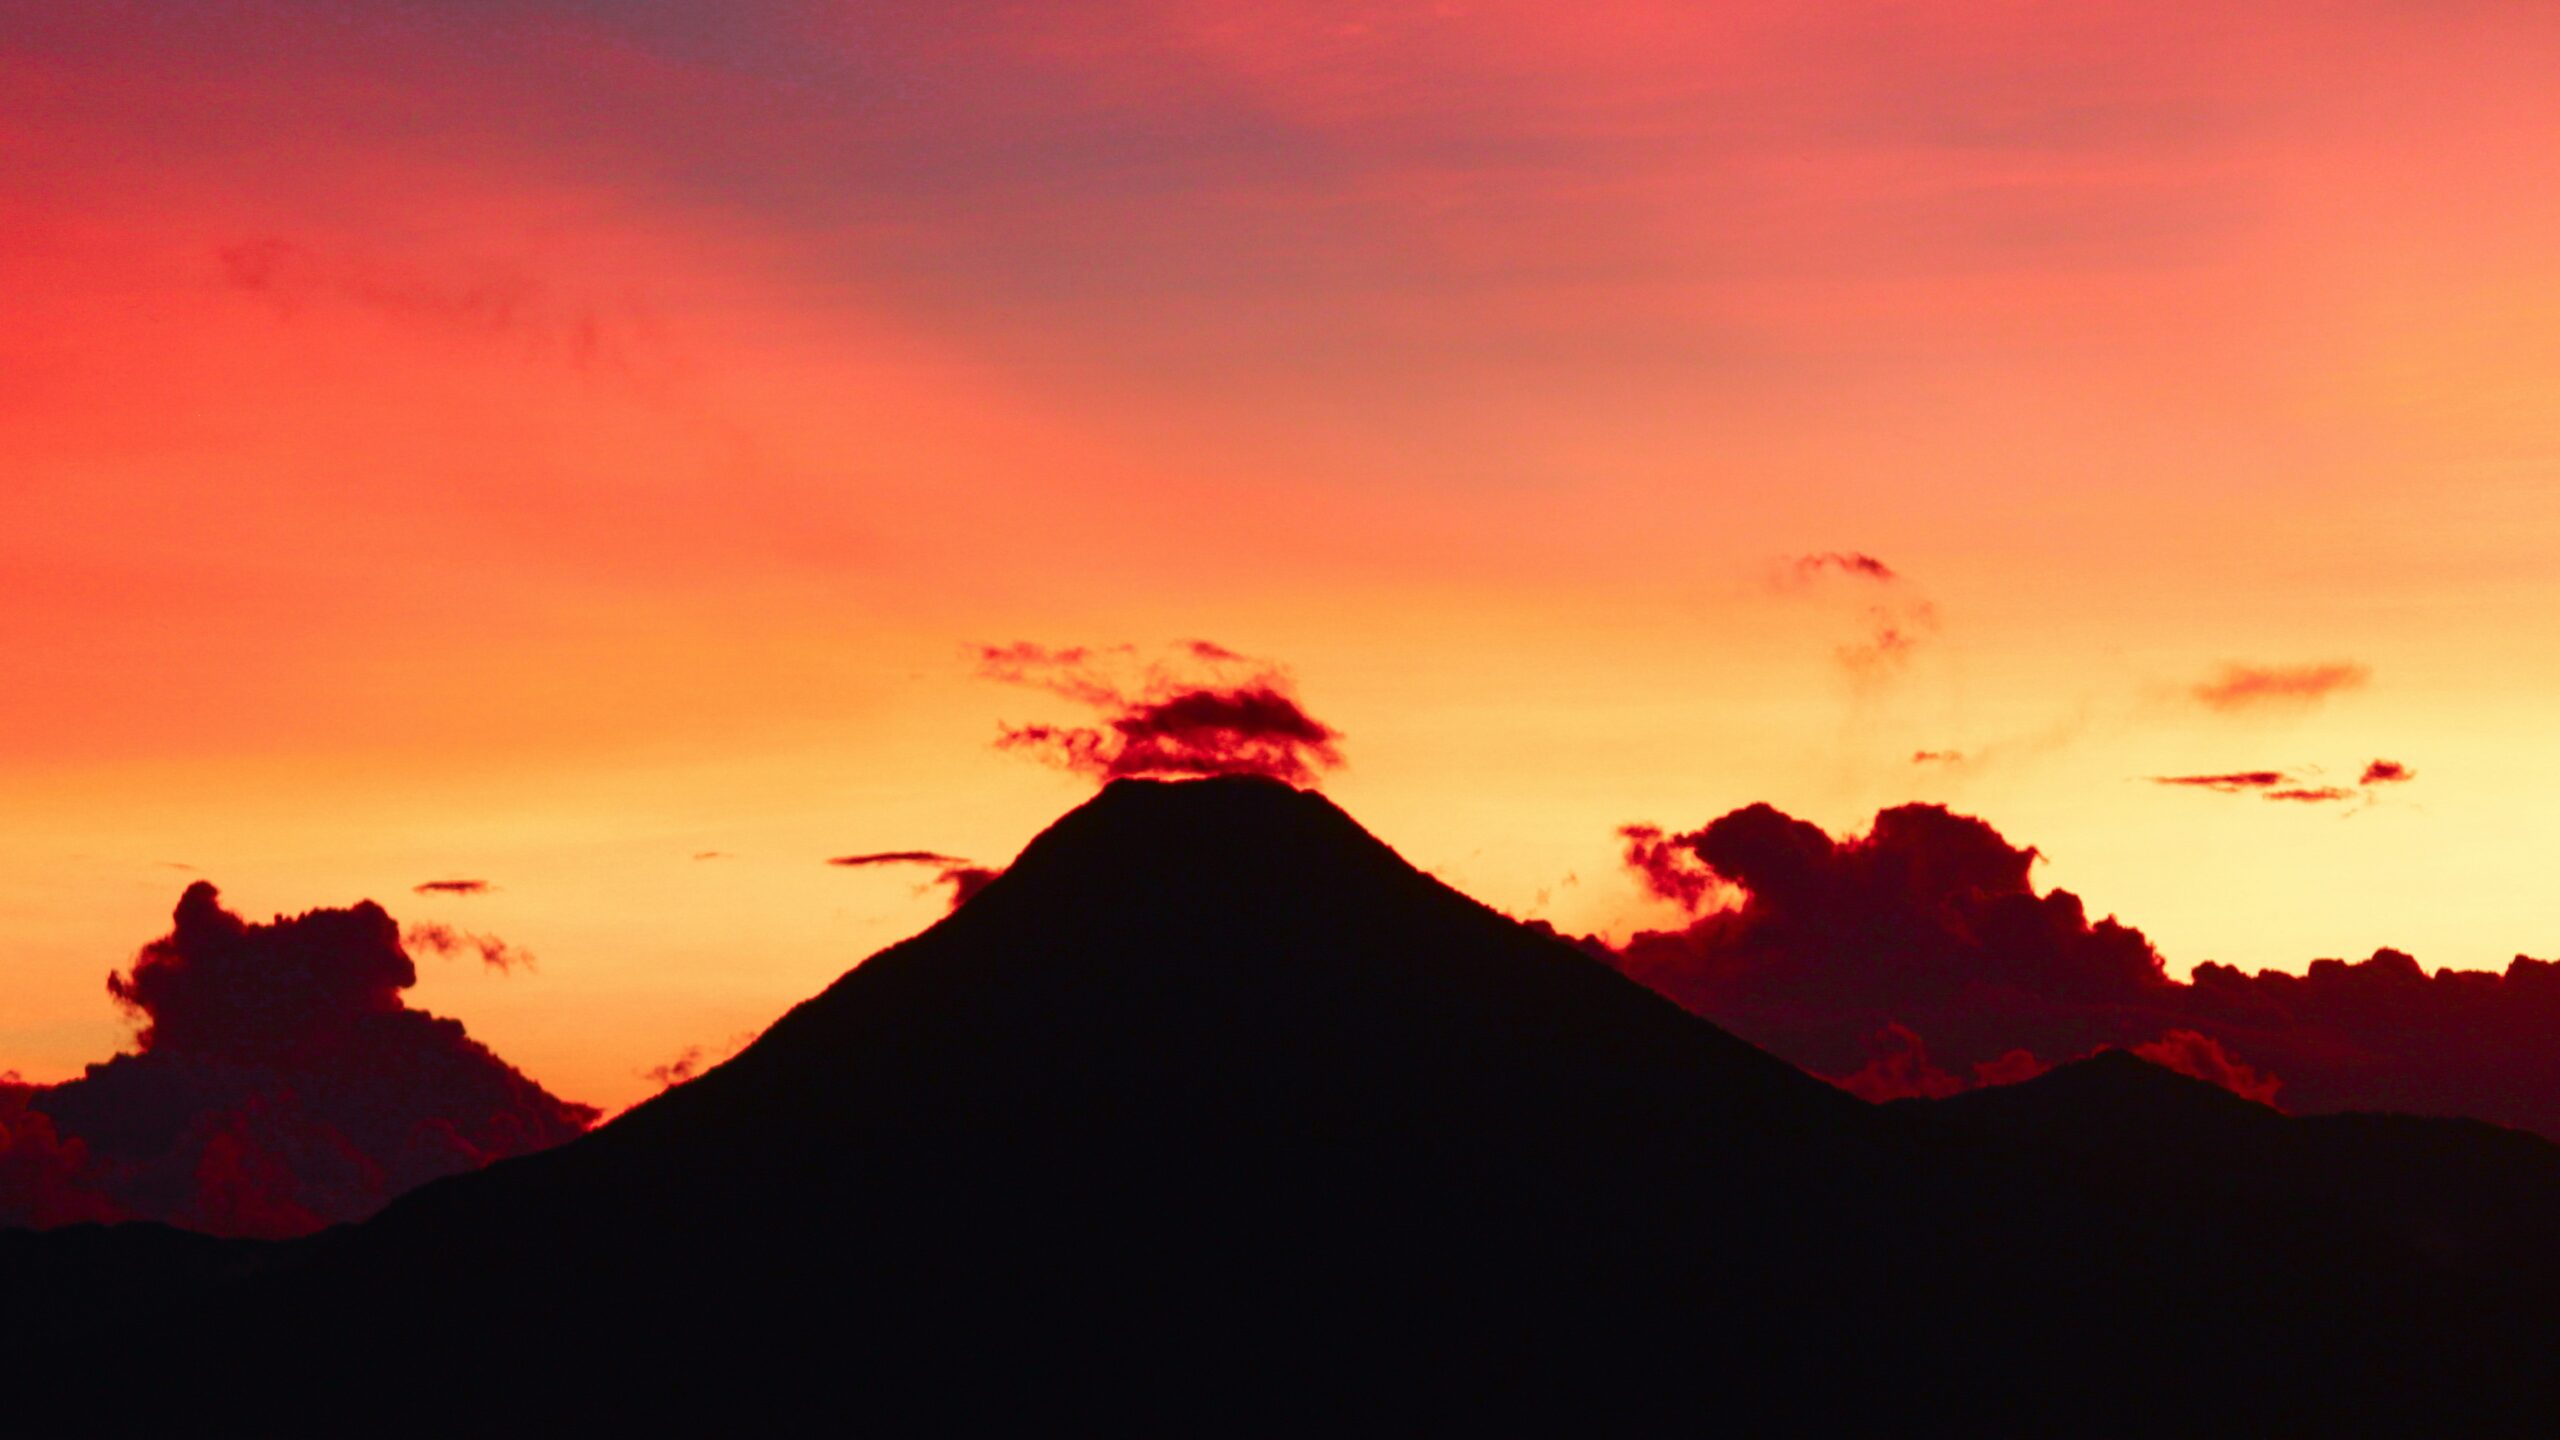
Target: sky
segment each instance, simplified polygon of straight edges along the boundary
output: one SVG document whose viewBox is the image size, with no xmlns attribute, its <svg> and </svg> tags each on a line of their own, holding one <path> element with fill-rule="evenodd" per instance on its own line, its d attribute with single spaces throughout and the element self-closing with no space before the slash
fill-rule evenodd
<svg viewBox="0 0 2560 1440">
<path fill-rule="evenodd" d="M 415 994 L 566 1098 L 616 1109 L 690 1048 L 719 1051 L 945 907 L 930 870 L 825 861 L 910 848 L 998 866 L 1093 782 L 998 741 L 1001 726 L 1078 720 L 1071 698 L 990 678 L 975 646 L 1215 643 L 1280 664 L 1346 759 L 1326 791 L 1414 862 L 1508 912 L 1614 936 L 1681 917 L 1620 864 L 1620 825 L 1690 828 L 1759 800 L 1845 835 L 1886 805 L 1941 801 L 2040 851 L 2038 877 L 2144 929 L 2178 975 L 2202 961 L 2287 969 L 2394 945 L 2432 968 L 2560 953 L 2560 758 L 2544 740 L 2560 691 L 2560 484 L 2559 11 L 2528 3 L 1292 4 L 89 3 L 0 6 L 0 1068 L 54 1082 L 129 1042 L 104 988 L 200 878 L 252 919 L 375 898 L 400 919 L 503 937 L 530 965 L 425 958 Z M 2270 771 L 2271 784 L 2155 784 Z"/>
</svg>

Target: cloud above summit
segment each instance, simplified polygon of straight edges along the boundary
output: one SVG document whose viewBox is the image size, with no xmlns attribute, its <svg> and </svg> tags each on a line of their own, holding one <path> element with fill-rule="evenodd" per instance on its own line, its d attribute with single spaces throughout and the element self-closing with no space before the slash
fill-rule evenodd
<svg viewBox="0 0 2560 1440">
<path fill-rule="evenodd" d="M 986 678 L 1048 692 L 1098 714 L 1096 724 L 1027 723 L 1003 725 L 996 744 L 1100 780 L 1134 777 L 1262 776 L 1304 786 L 1344 764 L 1337 730 L 1312 717 L 1297 698 L 1285 668 L 1204 640 L 1191 640 L 1154 659 L 1143 658 L 1133 646 L 1049 648 L 1029 643 L 976 647 L 979 673 Z"/>
</svg>

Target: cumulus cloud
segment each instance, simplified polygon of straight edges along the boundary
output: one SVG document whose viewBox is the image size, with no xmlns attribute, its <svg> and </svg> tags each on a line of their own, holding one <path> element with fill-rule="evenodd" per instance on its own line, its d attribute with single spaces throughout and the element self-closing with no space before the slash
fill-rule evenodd
<svg viewBox="0 0 2560 1440">
<path fill-rule="evenodd" d="M 452 879 L 423 882 L 412 887 L 413 893 L 421 895 L 477 895 L 486 893 L 494 888 L 489 881 L 478 879 Z"/>
<path fill-rule="evenodd" d="M 62 1137 L 47 1114 L 31 1105 L 41 1088 L 24 1083 L 14 1072 L 0 1072 L 0 1227 L 16 1225 L 43 1228 L 86 1222 L 115 1222 L 135 1217 L 99 1187 L 99 1176 L 82 1141 Z"/>
<path fill-rule="evenodd" d="M 2222 1086 L 2239 1096 L 2274 1106 L 2281 1082 L 2236 1060 L 2212 1037 L 2187 1029 L 2172 1029 L 2156 1041 L 2133 1047 L 2133 1054 L 2165 1068 Z"/>
<path fill-rule="evenodd" d="M 1867 1063 L 1857 1070 L 1828 1078 L 1845 1090 L 1877 1104 L 1900 1099 L 1937 1099 L 1969 1089 L 1967 1083 L 1931 1064 L 1922 1039 L 1900 1023 L 1891 1023 L 1866 1039 Z"/>
<path fill-rule="evenodd" d="M 171 931 L 107 979 L 108 992 L 138 1023 L 133 1051 L 90 1066 L 81 1078 L 48 1087 L 0 1085 L 0 1223 L 50 1224 L 78 1218 L 149 1218 L 219 1234 L 283 1237 L 362 1217 L 424 1181 L 565 1141 L 594 1123 L 595 1109 L 558 1099 L 468 1036 L 458 1022 L 409 1008 L 401 995 L 417 978 L 398 924 L 372 901 L 253 924 L 225 910 L 211 884 L 193 883 L 178 902 Z"/>
<path fill-rule="evenodd" d="M 1674 837 L 1657 825 L 1632 824 L 1621 827 L 1619 834 L 1624 847 L 1623 861 L 1636 873 L 1651 896 L 1674 902 L 1693 914 L 1720 883 L 1716 874 L 1697 858 L 1685 837 Z"/>
<path fill-rule="evenodd" d="M 2013 844 L 1982 820 L 1918 804 L 1881 811 L 1867 833 L 1841 837 L 1759 804 L 1688 832 L 1628 826 L 1627 862 L 1652 894 L 1711 903 L 1680 929 L 1640 933 L 1621 946 L 1582 942 L 1618 968 L 1759 1045 L 1870 1098 L 1937 1094 L 2019 1078 L 2114 1045 L 2250 1097 L 2305 1112 L 2374 1109 L 2474 1116 L 2560 1136 L 2560 966 L 2519 955 L 2504 972 L 2425 971 L 2407 954 L 2384 948 L 2365 961 L 2314 960 L 2303 975 L 2203 963 L 2188 981 L 2174 981 L 2142 932 L 2113 918 L 2092 919 L 2078 896 L 2034 885 L 2035 849 Z"/>
<path fill-rule="evenodd" d="M 2416 771 L 2399 762 L 2385 759 L 2375 759 L 2368 764 L 2361 775 L 2359 783 L 2367 788 L 2378 785 L 2404 783 L 2416 779 Z"/>
<path fill-rule="evenodd" d="M 1210 642 L 1194 640 L 1179 645 L 1174 661 L 1141 662 L 1132 647 L 1054 649 L 1024 642 L 977 648 L 980 673 L 990 679 L 1040 689 L 1102 713 L 1096 725 L 1033 723 L 1002 726 L 997 744 L 1103 780 L 1139 776 L 1258 775 L 1304 786 L 1342 764 L 1339 733 L 1311 716 L 1297 700 L 1285 671 Z"/>
<path fill-rule="evenodd" d="M 2360 688 L 2370 679 L 2370 668 L 2358 663 L 2339 661 L 2291 666 L 2274 666 L 2227 663 L 2212 677 L 2192 687 L 2190 693 L 2200 703 L 2213 710 L 2227 712 L 2315 705 L 2335 694 Z"/>
</svg>

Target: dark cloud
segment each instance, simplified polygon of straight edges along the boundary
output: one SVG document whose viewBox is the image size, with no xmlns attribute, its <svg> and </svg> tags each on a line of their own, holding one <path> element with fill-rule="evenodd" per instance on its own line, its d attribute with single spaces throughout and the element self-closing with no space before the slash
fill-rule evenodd
<svg viewBox="0 0 2560 1440">
<path fill-rule="evenodd" d="M 2285 786 L 2292 778 L 2284 771 L 2258 770 L 2223 773 L 2149 777 L 2153 783 L 2161 785 L 2202 788 L 2224 793 L 2236 793 Z"/>
<path fill-rule="evenodd" d="M 2214 677 L 2191 688 L 2192 697 L 2211 709 L 2228 712 L 2262 708 L 2299 707 L 2315 704 L 2337 693 L 2362 687 L 2370 677 L 2369 667 L 2351 662 L 2331 662 L 2294 666 L 2264 666 L 2228 663 Z"/>
<path fill-rule="evenodd" d="M 1671 837 L 1660 826 L 1636 824 L 1621 827 L 1619 834 L 1624 846 L 1624 862 L 1635 871 L 1653 896 L 1679 904 L 1683 909 L 1695 913 L 1719 883 L 1717 876 L 1696 858 L 1685 837 Z"/>
<path fill-rule="evenodd" d="M 1967 1083 L 1931 1064 L 1924 1042 L 1905 1026 L 1893 1022 L 1866 1039 L 1867 1063 L 1857 1070 L 1830 1078 L 1843 1089 L 1877 1104 L 1900 1099 L 1938 1099 L 1970 1088 Z"/>
<path fill-rule="evenodd" d="M 1918 750 L 1911 755 L 1910 760 L 1913 765 L 1962 765 L 1966 758 L 1963 752 L 1952 750 Z"/>
<path fill-rule="evenodd" d="M 1260 775 L 1297 784 L 1312 783 L 1319 770 L 1339 767 L 1338 733 L 1309 716 L 1292 697 L 1267 684 L 1227 690 L 1201 689 L 1130 703 L 1103 728 L 1069 728 L 1030 724 L 1005 731 L 1001 745 L 1041 751 L 1058 764 L 1106 779 L 1140 776 Z"/>
<path fill-rule="evenodd" d="M 50 1117 L 30 1104 L 42 1091 L 19 1080 L 14 1072 L 0 1072 L 0 1227 L 19 1225 L 43 1228 L 85 1222 L 114 1222 L 136 1217 L 98 1187 L 99 1176 L 82 1141 L 61 1137 Z"/>
<path fill-rule="evenodd" d="M 1891 567 L 1879 559 L 1860 551 L 1814 553 L 1795 557 L 1791 564 L 1798 575 L 1811 576 L 1827 571 L 1891 584 L 1900 578 Z"/>
<path fill-rule="evenodd" d="M 2301 804 L 2329 804 L 2357 800 L 2374 801 L 2373 787 L 2380 784 L 2402 783 L 2414 778 L 2414 773 L 2396 762 L 2377 760 L 2366 766 L 2356 787 L 2321 783 L 2291 771 L 2265 770 L 2148 777 L 2153 784 L 2209 790 L 2226 794 L 2255 794 L 2271 802 Z M 2318 775 L 2318 767 L 2311 767 L 2311 774 Z"/>
<path fill-rule="evenodd" d="M 711 1049 L 703 1045 L 688 1045 L 669 1061 L 635 1072 L 642 1078 L 653 1080 L 665 1089 L 686 1083 L 729 1058 L 733 1057 L 759 1037 L 761 1031 L 749 1030 L 732 1035 L 718 1053 L 720 1058 L 715 1060 Z"/>
<path fill-rule="evenodd" d="M 494 888 L 489 881 L 478 879 L 453 879 L 423 882 L 412 887 L 412 892 L 421 895 L 441 894 L 454 895 L 476 895 L 486 893 Z"/>
<path fill-rule="evenodd" d="M 1867 834 L 1838 838 L 1762 804 L 1685 833 L 1629 826 L 1627 860 L 1653 894 L 1722 899 L 1679 930 L 1641 933 L 1622 946 L 1582 943 L 1631 975 L 1756 1043 L 1870 1097 L 1941 1093 L 2014 1078 L 2114 1045 L 2257 1099 L 2305 1112 L 2369 1109 L 2472 1116 L 2560 1136 L 2560 966 L 2519 955 L 2504 972 L 2423 971 L 2409 955 L 2385 948 L 2364 961 L 2315 960 L 2302 975 L 2201 964 L 2189 981 L 2174 981 L 2142 932 L 2110 918 L 2092 920 L 2078 896 L 2033 885 L 2034 849 L 2013 845 L 1985 822 L 1930 805 L 1883 810 Z"/>
<path fill-rule="evenodd" d="M 946 886 L 950 889 L 950 907 L 956 911 L 1001 875 L 1002 870 L 970 865 L 955 865 L 944 869 L 936 878 L 934 883 Z"/>
<path fill-rule="evenodd" d="M 925 850 L 903 850 L 854 854 L 830 858 L 827 863 L 834 866 L 856 868 L 902 865 L 930 866 L 938 872 L 929 884 L 949 887 L 950 908 L 955 911 L 1000 874 L 1000 870 L 976 865 L 963 858 Z"/>
<path fill-rule="evenodd" d="M 138 1022 L 135 1047 L 58 1086 L 0 1088 L 0 1224 L 87 1218 L 149 1218 L 219 1234 L 283 1236 L 361 1217 L 424 1181 L 562 1142 L 589 1127 L 598 1112 L 554 1097 L 466 1035 L 460 1023 L 408 1008 L 401 996 L 417 977 L 395 921 L 371 901 L 254 925 L 224 910 L 212 885 L 196 882 L 181 897 L 170 934 L 145 947 L 127 970 L 109 975 L 107 990 Z"/>
<path fill-rule="evenodd" d="M 734 858 L 729 852 L 714 850 L 695 852 L 691 857 L 695 862 Z"/>
<path fill-rule="evenodd" d="M 1185 663 L 1138 665 L 1132 647 L 1051 649 L 1023 642 L 977 648 L 981 674 L 991 678 L 1048 691 L 1103 712 L 1100 725 L 1083 726 L 1036 723 L 1001 727 L 998 747 L 1028 751 L 1054 764 L 1104 780 L 1142 776 L 1258 775 L 1304 786 L 1342 763 L 1338 733 L 1304 711 L 1280 667 L 1250 659 L 1209 641 L 1190 641 L 1180 648 Z M 1136 668 L 1134 677 L 1114 672 Z"/>
<path fill-rule="evenodd" d="M 531 952 L 520 949 L 497 937 L 434 922 L 422 922 L 409 925 L 401 936 L 407 945 L 432 952 L 444 958 L 475 954 L 485 965 L 503 972 L 534 968 L 535 958 Z"/>
</svg>

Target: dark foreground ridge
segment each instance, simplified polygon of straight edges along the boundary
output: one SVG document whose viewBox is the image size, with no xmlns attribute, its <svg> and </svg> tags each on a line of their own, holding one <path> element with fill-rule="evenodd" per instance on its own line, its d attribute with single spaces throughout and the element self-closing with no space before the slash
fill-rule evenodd
<svg viewBox="0 0 2560 1440">
<path fill-rule="evenodd" d="M 0 1237 L 0 1281 L 43 1279 L 60 1318 L 5 1349 L 36 1433 L 452 1434 L 917 1430 L 996 1420 L 1019 1432 L 1098 1422 L 1209 1432 L 1337 1427 L 2086 1434 L 2544 1431 L 2560 1413 L 2544 1359 L 2560 1331 L 2560 1147 L 2488 1125 L 2366 1117 L 2295 1120 L 2116 1053 L 1950 1101 L 1869 1107 L 1757 1051 L 1595 962 L 1420 875 L 1324 799 L 1267 781 L 1121 782 L 1057 823 L 950 919 L 854 969 L 730 1062 L 561 1148 L 427 1186 L 366 1224 L 279 1246 L 206 1248 L 154 1230 Z"/>
</svg>

